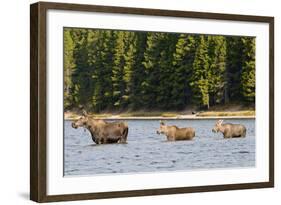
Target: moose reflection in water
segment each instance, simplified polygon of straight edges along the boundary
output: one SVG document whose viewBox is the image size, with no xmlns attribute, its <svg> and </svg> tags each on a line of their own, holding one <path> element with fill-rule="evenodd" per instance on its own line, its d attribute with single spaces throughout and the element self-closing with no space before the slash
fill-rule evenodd
<svg viewBox="0 0 281 205">
<path fill-rule="evenodd" d="M 179 128 L 176 126 L 175 125 L 171 126 L 165 125 L 166 124 L 162 121 L 160 121 L 160 127 L 158 131 L 157 129 L 157 134 L 163 134 L 167 136 L 167 140 L 169 141 L 184 140 L 192 140 L 195 136 L 195 131 L 194 129 L 190 127 L 191 128 Z"/>
<path fill-rule="evenodd" d="M 222 132 L 225 139 L 226 138 L 233 138 L 242 137 L 246 137 L 246 127 L 244 125 L 238 124 L 234 124 L 228 123 L 222 124 L 223 122 L 223 120 L 218 120 L 220 121 L 217 121 L 212 131 L 216 133 L 218 132 Z"/>
<path fill-rule="evenodd" d="M 122 143 L 126 143 L 127 139 L 128 131 L 128 125 L 124 122 L 107 122 L 103 120 L 99 119 L 94 119 L 89 116 L 86 112 L 87 111 L 83 111 L 83 114 L 81 118 L 72 123 L 72 127 L 76 129 L 79 127 L 83 127 L 87 129 L 88 129 L 91 134 L 92 140 L 97 144 Z"/>
</svg>

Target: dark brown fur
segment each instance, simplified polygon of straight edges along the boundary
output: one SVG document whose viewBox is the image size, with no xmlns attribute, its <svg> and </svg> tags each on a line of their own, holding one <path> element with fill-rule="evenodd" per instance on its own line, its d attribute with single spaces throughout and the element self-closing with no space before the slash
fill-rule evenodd
<svg viewBox="0 0 281 205">
<path fill-rule="evenodd" d="M 128 127 L 126 123 L 124 122 L 107 122 L 103 120 L 90 118 L 85 112 L 82 117 L 79 118 L 79 119 L 72 123 L 72 127 L 76 129 L 79 127 L 83 127 L 89 130 L 90 134 L 91 132 L 92 139 L 96 144 L 100 144 L 119 143 L 126 143 L 127 139 L 128 131 Z"/>
</svg>

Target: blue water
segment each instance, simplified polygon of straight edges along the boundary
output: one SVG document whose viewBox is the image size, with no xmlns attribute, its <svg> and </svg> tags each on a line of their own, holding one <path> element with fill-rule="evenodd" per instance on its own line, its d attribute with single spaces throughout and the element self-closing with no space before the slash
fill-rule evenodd
<svg viewBox="0 0 281 205">
<path fill-rule="evenodd" d="M 196 137 L 191 141 L 185 141 L 167 142 L 165 136 L 156 134 L 156 131 L 159 127 L 159 120 L 126 120 L 129 127 L 129 131 L 127 144 L 116 144 L 96 145 L 92 140 L 89 132 L 83 128 L 75 129 L 71 128 L 71 121 L 65 121 L 64 127 L 65 131 L 64 140 L 64 176 L 77 175 L 94 175 L 99 174 L 122 173 L 151 172 L 189 170 L 223 168 L 232 168 L 251 167 L 255 166 L 255 119 L 242 119 L 240 120 L 225 120 L 225 122 L 240 123 L 246 126 L 247 130 L 246 138 L 223 139 L 222 133 L 212 133 L 211 131 L 216 121 L 214 120 L 166 120 L 167 125 L 176 125 L 179 127 L 193 127 L 196 131 Z"/>
</svg>

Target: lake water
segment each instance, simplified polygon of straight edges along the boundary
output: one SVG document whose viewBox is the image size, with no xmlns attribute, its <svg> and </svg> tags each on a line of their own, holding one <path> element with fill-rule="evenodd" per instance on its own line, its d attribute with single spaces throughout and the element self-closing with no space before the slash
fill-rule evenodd
<svg viewBox="0 0 281 205">
<path fill-rule="evenodd" d="M 92 140 L 89 132 L 83 128 L 73 129 L 71 126 L 71 121 L 65 121 L 64 152 L 64 176 L 77 175 L 89 175 L 119 173 L 125 173 L 171 171 L 177 171 L 203 169 L 233 168 L 250 167 L 255 166 L 255 119 L 244 119 L 238 120 L 234 120 L 224 120 L 225 122 L 240 123 L 246 126 L 247 130 L 246 138 L 223 139 L 221 132 L 217 134 L 210 132 L 217 120 L 166 120 L 167 125 L 176 125 L 179 127 L 193 127 L 196 131 L 196 137 L 191 141 L 186 141 L 166 142 L 166 136 L 156 134 L 156 131 L 159 127 L 159 120 L 127 120 L 129 127 L 129 131 L 127 144 L 116 144 L 96 145 Z"/>
</svg>

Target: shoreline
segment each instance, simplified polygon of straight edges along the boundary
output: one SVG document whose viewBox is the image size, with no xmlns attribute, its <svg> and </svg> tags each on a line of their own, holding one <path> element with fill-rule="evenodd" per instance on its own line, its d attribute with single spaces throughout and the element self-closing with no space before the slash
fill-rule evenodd
<svg viewBox="0 0 281 205">
<path fill-rule="evenodd" d="M 180 115 L 173 117 L 154 116 L 139 116 L 125 117 L 117 115 L 113 115 L 109 117 L 102 117 L 104 116 L 98 117 L 94 117 L 95 119 L 114 120 L 200 120 L 223 119 L 254 119 L 256 118 L 255 115 L 249 116 L 205 116 L 187 115 Z M 68 120 L 68 121 L 72 120 L 76 120 L 81 116 L 70 116 L 64 115 L 64 120 Z"/>
</svg>

